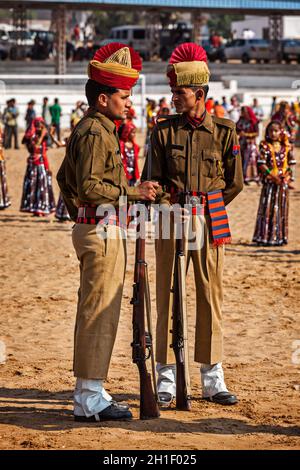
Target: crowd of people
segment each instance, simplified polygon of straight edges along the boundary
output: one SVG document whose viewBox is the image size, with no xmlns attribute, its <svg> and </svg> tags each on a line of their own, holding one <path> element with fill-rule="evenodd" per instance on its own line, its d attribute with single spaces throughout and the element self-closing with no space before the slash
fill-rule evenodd
<svg viewBox="0 0 300 470">
<path fill-rule="evenodd" d="M 288 195 L 295 178 L 295 166 L 294 149 L 300 118 L 300 103 L 276 102 L 275 96 L 272 102 L 268 124 L 263 108 L 255 97 L 251 106 L 241 104 L 236 96 L 232 96 L 229 103 L 224 95 L 220 101 L 208 96 L 205 103 L 206 112 L 221 119 L 227 118 L 235 122 L 242 159 L 244 183 L 248 185 L 253 182 L 262 187 L 253 242 L 264 245 L 272 244 L 281 245 L 288 242 Z M 34 100 L 29 100 L 25 116 L 26 131 L 22 141 L 29 153 L 20 210 L 30 212 L 37 216 L 46 216 L 53 212 L 59 221 L 71 220 L 62 198 L 60 194 L 56 205 L 53 193 L 51 173 L 47 156 L 47 149 L 51 147 L 61 147 L 66 146 L 67 139 L 61 139 L 61 122 L 62 110 L 57 97 L 50 106 L 48 97 L 44 97 L 41 109 L 41 116 L 37 116 Z M 136 112 L 132 103 L 125 119 L 116 121 L 124 170 L 130 186 L 136 186 L 140 180 L 139 159 L 142 151 L 136 141 L 137 129 L 135 122 Z M 18 130 L 18 121 L 19 111 L 14 98 L 8 100 L 1 116 L 0 171 L 1 190 L 0 195 L 0 208 L 4 209 L 10 205 L 7 187 L 4 154 L 3 150 L 11 148 L 19 149 Z M 175 113 L 174 104 L 162 96 L 158 103 L 151 99 L 147 99 L 146 112 L 147 130 L 144 157 L 147 152 L 149 140 L 154 127 L 159 120 Z M 71 113 L 70 124 L 71 131 L 76 127 L 88 109 L 86 103 L 78 101 Z"/>
</svg>

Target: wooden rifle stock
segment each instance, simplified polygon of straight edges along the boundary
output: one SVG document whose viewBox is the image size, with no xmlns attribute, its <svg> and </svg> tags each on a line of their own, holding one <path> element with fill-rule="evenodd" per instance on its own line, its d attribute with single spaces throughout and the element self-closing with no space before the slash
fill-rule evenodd
<svg viewBox="0 0 300 470">
<path fill-rule="evenodd" d="M 147 265 L 145 261 L 145 238 L 141 238 L 137 233 L 136 243 L 135 264 L 133 292 L 133 297 L 131 301 L 133 305 L 133 331 L 132 354 L 133 362 L 137 364 L 139 372 L 140 384 L 140 419 L 149 419 L 156 418 L 160 416 L 156 397 L 153 391 L 151 375 L 147 370 L 146 361 L 150 356 L 153 362 L 152 332 L 150 323 L 151 319 L 148 315 L 148 325 L 149 333 L 145 331 L 145 298 L 148 294 Z M 146 307 L 150 300 L 146 298 Z M 154 376 L 154 389 L 156 389 L 155 378 Z"/>
</svg>

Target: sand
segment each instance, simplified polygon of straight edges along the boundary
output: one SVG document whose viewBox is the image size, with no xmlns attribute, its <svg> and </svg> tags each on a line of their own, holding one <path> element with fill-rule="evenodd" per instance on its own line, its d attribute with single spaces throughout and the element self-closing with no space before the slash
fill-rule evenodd
<svg viewBox="0 0 300 470">
<path fill-rule="evenodd" d="M 139 385 L 137 367 L 131 363 L 131 300 L 133 276 L 134 242 L 128 242 L 128 262 L 120 324 L 106 388 L 115 398 L 128 401 L 135 417 L 132 422 L 109 422 L 98 424 L 74 423 L 72 412 L 72 395 L 74 384 L 72 368 L 73 333 L 79 277 L 78 263 L 71 242 L 72 223 L 59 223 L 53 218 L 34 218 L 30 215 L 19 212 L 23 176 L 25 171 L 27 152 L 23 149 L 6 151 L 9 189 L 12 199 L 12 207 L 0 213 L 1 239 L 0 251 L 1 273 L 1 309 L 0 340 L 6 344 L 7 361 L 0 365 L 0 449 L 7 449 L 287 449 L 300 449 L 299 406 L 300 374 L 299 270 L 300 266 L 300 223 L 299 210 L 300 196 L 299 185 L 291 192 L 289 244 L 285 247 L 263 248 L 251 244 L 260 190 L 256 185 L 247 187 L 228 207 L 234 243 L 226 248 L 224 313 L 225 347 L 224 368 L 228 388 L 236 393 L 241 401 L 237 406 L 225 407 L 201 401 L 201 389 L 198 365 L 192 361 L 193 342 L 190 346 L 192 393 L 192 412 L 180 412 L 173 409 L 161 413 L 160 420 L 139 421 Z M 194 278 L 190 271 L 188 279 L 188 303 L 190 335 L 193 339 L 195 302 Z M 153 312 L 155 317 L 155 267 L 153 243 L 147 243 L 147 261 L 149 262 Z M 64 154 L 64 149 L 50 149 L 49 154 L 50 167 L 55 175 Z M 58 198 L 58 189 L 55 182 L 55 193 Z"/>
</svg>

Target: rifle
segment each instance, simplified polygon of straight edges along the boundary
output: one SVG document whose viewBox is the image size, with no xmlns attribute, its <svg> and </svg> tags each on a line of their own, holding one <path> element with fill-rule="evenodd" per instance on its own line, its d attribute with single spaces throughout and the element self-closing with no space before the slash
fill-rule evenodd
<svg viewBox="0 0 300 470">
<path fill-rule="evenodd" d="M 134 277 L 133 292 L 133 296 L 131 303 L 133 306 L 133 332 L 132 353 L 133 363 L 137 363 L 140 379 L 140 419 L 150 419 L 160 417 L 157 401 L 157 393 L 155 373 L 155 368 L 152 338 L 152 325 L 151 310 L 150 293 L 147 264 L 145 260 L 145 238 L 141 232 L 139 223 L 137 227 Z M 150 358 L 151 360 L 152 378 L 150 373 L 147 372 L 146 360 Z M 150 205 L 144 204 L 148 214 L 148 221 L 150 214 Z M 146 307 L 147 326 L 149 332 L 145 331 L 145 309 Z M 148 176 L 149 174 L 151 162 L 148 161 Z M 153 378 L 154 391 L 153 393 L 152 379 Z M 149 159 L 151 160 L 149 153 Z"/>
<path fill-rule="evenodd" d="M 186 300 L 186 264 L 184 250 L 184 221 L 181 221 L 181 228 L 182 230 L 180 238 L 176 237 L 176 247 L 174 264 L 173 285 L 171 292 L 173 293 L 172 320 L 172 347 L 174 351 L 176 362 L 176 408 L 181 410 L 190 411 L 191 407 L 189 366 L 188 351 L 187 317 Z M 184 193 L 179 201 L 182 208 L 184 205 Z"/>
</svg>

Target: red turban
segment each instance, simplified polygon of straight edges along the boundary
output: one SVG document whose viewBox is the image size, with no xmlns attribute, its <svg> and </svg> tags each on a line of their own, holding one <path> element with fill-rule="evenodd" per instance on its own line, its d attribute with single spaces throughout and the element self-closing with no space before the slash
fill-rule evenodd
<svg viewBox="0 0 300 470">
<path fill-rule="evenodd" d="M 98 49 L 93 58 L 89 63 L 88 70 L 88 74 L 89 78 L 103 85 L 120 89 L 129 90 L 135 85 L 139 77 L 139 73 L 142 67 L 142 61 L 138 53 L 131 48 L 124 44 L 118 43 L 111 43 Z"/>
<path fill-rule="evenodd" d="M 194 43 L 183 43 L 174 50 L 171 56 L 167 70 L 167 75 L 170 81 L 170 86 L 201 86 L 208 85 L 210 74 L 207 64 L 207 56 L 205 50 L 200 46 Z"/>
</svg>

